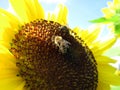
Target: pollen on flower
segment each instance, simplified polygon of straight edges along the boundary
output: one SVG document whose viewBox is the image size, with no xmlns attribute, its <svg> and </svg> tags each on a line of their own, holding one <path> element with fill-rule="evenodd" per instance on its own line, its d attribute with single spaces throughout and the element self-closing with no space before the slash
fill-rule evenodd
<svg viewBox="0 0 120 90">
<path fill-rule="evenodd" d="M 12 41 L 11 47 L 10 51 L 12 52 L 16 59 L 16 65 L 19 69 L 19 73 L 16 76 L 21 77 L 26 81 L 25 88 L 29 88 L 31 90 L 96 90 L 98 81 L 98 76 L 97 65 L 93 55 L 89 48 L 87 46 L 81 38 L 77 38 L 77 36 L 74 36 L 70 34 L 71 30 L 68 28 L 63 26 L 56 22 L 44 20 L 35 20 L 22 26 L 17 34 L 15 34 L 15 38 Z"/>
</svg>

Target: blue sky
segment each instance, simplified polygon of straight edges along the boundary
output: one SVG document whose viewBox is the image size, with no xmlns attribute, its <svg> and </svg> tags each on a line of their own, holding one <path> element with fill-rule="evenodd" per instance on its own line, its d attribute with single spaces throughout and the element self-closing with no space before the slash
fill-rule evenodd
<svg viewBox="0 0 120 90">
<path fill-rule="evenodd" d="M 40 0 L 40 1 L 42 5 L 46 12 L 47 11 L 53 11 L 56 7 L 59 2 L 63 2 L 68 8 L 69 12 L 68 17 L 69 26 L 72 27 L 78 26 L 83 28 L 87 28 L 87 27 L 92 24 L 88 22 L 89 20 L 97 18 L 103 16 L 103 15 L 101 11 L 101 7 L 102 8 L 107 6 L 107 2 L 109 1 L 113 1 L 111 0 Z M 7 9 L 8 7 L 8 0 L 2 0 L 0 4 L 0 7 Z M 47 1 L 52 1 L 50 2 Z"/>
<path fill-rule="evenodd" d="M 109 1 L 113 1 L 111 0 L 66 0 L 65 6 L 66 5 L 68 7 L 69 13 L 68 18 L 69 22 L 69 26 L 72 27 L 79 26 L 83 28 L 87 28 L 91 23 L 88 22 L 89 20 L 97 18 L 102 16 L 103 15 L 101 11 L 101 7 L 102 8 L 107 6 L 107 2 Z M 53 11 L 56 6 L 56 3 L 51 3 L 41 2 L 45 10 L 52 10 L 53 8 Z"/>
</svg>

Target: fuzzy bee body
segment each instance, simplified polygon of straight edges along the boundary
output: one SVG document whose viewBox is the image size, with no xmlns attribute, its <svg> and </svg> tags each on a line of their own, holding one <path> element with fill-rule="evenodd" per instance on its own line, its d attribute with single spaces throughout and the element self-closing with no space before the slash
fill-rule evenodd
<svg viewBox="0 0 120 90">
<path fill-rule="evenodd" d="M 54 36 L 53 35 L 52 40 L 57 47 L 58 47 L 60 52 L 65 53 L 66 53 L 68 48 L 69 48 L 70 44 L 70 42 L 69 42 L 61 37 L 62 36 Z"/>
<path fill-rule="evenodd" d="M 53 36 L 52 39 L 53 43 L 58 47 L 60 52 L 64 54 L 68 52 L 68 50 L 70 47 L 71 43 L 63 38 L 62 36 L 56 35 L 57 36 Z M 67 36 L 69 33 L 69 28 L 66 26 L 63 26 L 59 27 L 60 32 L 65 33 Z"/>
</svg>

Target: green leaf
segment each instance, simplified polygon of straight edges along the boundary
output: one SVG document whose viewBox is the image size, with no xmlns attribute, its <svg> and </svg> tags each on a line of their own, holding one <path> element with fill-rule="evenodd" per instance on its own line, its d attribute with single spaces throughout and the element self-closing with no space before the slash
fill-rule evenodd
<svg viewBox="0 0 120 90">
<path fill-rule="evenodd" d="M 120 20 L 120 16 L 117 14 L 113 16 L 112 17 L 107 19 L 108 18 L 102 17 L 92 20 L 90 20 L 90 22 L 95 23 L 103 23 L 116 22 Z"/>
<path fill-rule="evenodd" d="M 104 17 L 100 17 L 102 18 L 93 19 L 95 20 L 91 20 L 88 22 L 97 23 L 101 23 L 106 21 L 106 18 Z"/>
<path fill-rule="evenodd" d="M 120 20 L 119 23 L 116 24 L 115 22 L 115 34 L 120 34 Z"/>
<path fill-rule="evenodd" d="M 109 22 L 116 22 L 120 20 L 120 16 L 117 14 L 108 19 Z"/>
</svg>

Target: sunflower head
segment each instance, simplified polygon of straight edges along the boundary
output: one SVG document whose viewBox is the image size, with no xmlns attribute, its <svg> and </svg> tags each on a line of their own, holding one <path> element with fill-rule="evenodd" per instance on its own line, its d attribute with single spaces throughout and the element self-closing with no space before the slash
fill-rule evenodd
<svg viewBox="0 0 120 90">
<path fill-rule="evenodd" d="M 58 23 L 53 21 L 41 20 L 35 20 L 22 26 L 17 34 L 15 34 L 15 38 L 12 40 L 10 52 L 16 57 L 16 65 L 19 69 L 19 73 L 17 75 L 18 77 L 22 77 L 26 82 L 25 88 L 29 88 L 32 90 L 37 90 L 37 88 L 41 89 L 45 89 L 49 90 L 54 89 L 56 90 L 61 89 L 70 89 L 68 90 L 75 89 L 84 89 L 88 88 L 91 89 L 95 89 L 97 86 L 98 78 L 98 74 L 96 64 L 96 62 L 92 53 L 90 50 L 81 38 L 78 38 L 75 34 L 74 36 L 69 33 L 74 33 L 69 30 L 70 29 L 65 26 L 63 26 Z"/>
</svg>

